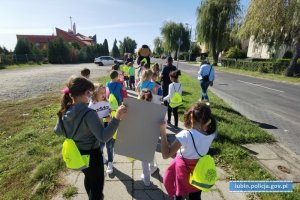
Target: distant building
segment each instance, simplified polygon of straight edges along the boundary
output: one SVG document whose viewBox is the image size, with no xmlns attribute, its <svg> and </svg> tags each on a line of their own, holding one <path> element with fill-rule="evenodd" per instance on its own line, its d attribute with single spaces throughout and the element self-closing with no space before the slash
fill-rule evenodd
<svg viewBox="0 0 300 200">
<path fill-rule="evenodd" d="M 68 43 L 72 43 L 74 42 L 80 45 L 80 47 L 89 46 L 91 46 L 97 43 L 96 36 L 97 35 L 91 36 L 85 36 L 79 33 L 76 33 L 76 26 L 74 22 L 72 29 L 74 30 L 68 30 L 68 32 L 58 28 L 56 28 L 56 35 L 16 35 L 18 39 L 23 38 L 27 40 L 34 45 L 39 48 L 42 49 L 46 48 L 48 43 L 53 40 L 57 38 L 63 38 L 64 41 Z"/>
<path fill-rule="evenodd" d="M 247 57 L 252 58 L 260 58 L 265 59 L 278 58 L 282 58 L 284 55 L 286 51 L 291 50 L 291 47 L 284 45 L 281 46 L 277 49 L 271 49 L 265 44 L 259 44 L 254 41 L 254 36 L 251 36 L 249 40 L 249 44 L 247 53 Z"/>
</svg>

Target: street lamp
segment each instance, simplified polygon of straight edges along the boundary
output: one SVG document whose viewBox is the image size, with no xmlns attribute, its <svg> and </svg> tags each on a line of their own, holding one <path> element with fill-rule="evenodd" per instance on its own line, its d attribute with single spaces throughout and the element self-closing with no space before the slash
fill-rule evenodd
<svg viewBox="0 0 300 200">
<path fill-rule="evenodd" d="M 189 46 L 189 62 L 191 59 L 191 52 L 192 40 L 191 42 L 192 38 L 191 36 L 192 32 L 192 25 L 191 25 L 187 23 L 185 23 L 187 27 L 190 26 L 189 35 L 190 39 L 189 37 L 190 41 Z"/>
</svg>

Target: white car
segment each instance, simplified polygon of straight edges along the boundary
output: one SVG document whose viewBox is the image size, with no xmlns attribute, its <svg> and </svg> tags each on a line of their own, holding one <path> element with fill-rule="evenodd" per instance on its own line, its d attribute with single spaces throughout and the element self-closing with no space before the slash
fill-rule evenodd
<svg viewBox="0 0 300 200">
<path fill-rule="evenodd" d="M 94 63 L 99 65 L 100 66 L 109 65 L 113 65 L 117 63 L 122 64 L 123 64 L 123 60 L 116 59 L 110 56 L 99 56 L 101 57 L 97 57 L 94 59 Z"/>
</svg>

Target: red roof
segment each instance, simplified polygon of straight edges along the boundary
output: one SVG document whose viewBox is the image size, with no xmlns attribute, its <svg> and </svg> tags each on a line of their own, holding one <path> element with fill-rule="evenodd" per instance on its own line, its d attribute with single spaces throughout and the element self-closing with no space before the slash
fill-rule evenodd
<svg viewBox="0 0 300 200">
<path fill-rule="evenodd" d="M 24 38 L 28 40 L 29 42 L 34 43 L 48 43 L 48 42 L 53 40 L 57 37 L 53 35 L 17 35 L 17 39 Z"/>
</svg>

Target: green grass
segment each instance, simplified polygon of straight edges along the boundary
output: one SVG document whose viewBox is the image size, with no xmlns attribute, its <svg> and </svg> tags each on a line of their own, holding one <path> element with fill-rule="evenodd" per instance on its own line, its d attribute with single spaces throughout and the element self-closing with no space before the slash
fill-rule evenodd
<svg viewBox="0 0 300 200">
<path fill-rule="evenodd" d="M 46 94 L 48 95 L 16 102 L 0 102 L 0 195 L 0 199 L 50 199 L 52 195 L 56 193 L 61 186 L 59 176 L 59 172 L 65 169 L 65 165 L 61 157 L 61 147 L 64 138 L 56 136 L 52 131 L 57 119 L 56 113 L 59 106 L 59 94 Z M 229 178 L 237 180 L 259 180 L 274 179 L 274 177 L 264 170 L 252 157 L 247 151 L 243 149 L 240 145 L 245 143 L 262 142 L 273 142 L 274 138 L 232 109 L 220 99 L 211 93 L 209 93 L 212 110 L 218 121 L 218 130 L 219 136 L 217 140 L 213 143 L 211 151 L 219 165 L 226 169 L 229 174 Z M 184 74 L 179 78 L 183 85 L 185 103 L 183 108 L 180 108 L 180 114 L 200 98 L 200 88 L 197 80 L 196 80 Z M 286 194 L 258 194 L 263 199 L 299 199 L 300 188 L 292 193 Z M 68 197 L 76 193 L 73 187 L 63 193 Z M 109 81 L 109 77 L 105 77 L 98 80 L 103 83 Z"/>
<path fill-rule="evenodd" d="M 254 124 L 229 106 L 221 99 L 210 92 L 208 93 L 210 100 L 212 111 L 217 120 L 218 126 L 218 138 L 213 143 L 210 152 L 214 156 L 216 163 L 227 171 L 229 175 L 228 179 L 237 180 L 275 180 L 275 177 L 273 176 L 263 168 L 253 158 L 241 145 L 247 143 L 257 143 L 274 142 L 275 140 L 273 137 L 263 130 L 256 124 Z M 185 74 L 183 74 L 180 78 L 183 88 L 183 95 L 184 105 L 179 110 L 181 122 L 183 118 L 182 115 L 185 109 L 189 108 L 193 103 L 197 102 L 200 97 L 201 91 L 199 81 Z M 299 187 L 292 193 L 278 193 L 258 194 L 259 197 L 264 200 L 281 199 L 300 199 L 300 189 Z"/>
<path fill-rule="evenodd" d="M 60 154 L 63 138 L 58 137 L 52 132 L 57 119 L 56 115 L 59 100 L 58 95 L 47 95 L 47 96 L 26 100 L 15 102 L 0 102 L 0 155 L 0 191 L 1 195 L 0 199 L 49 199 L 49 194 L 55 191 L 59 184 L 58 177 L 58 173 L 64 168 L 64 164 L 61 158 Z"/>
<path fill-rule="evenodd" d="M 3 69 L 10 69 L 21 68 L 25 68 L 37 66 L 42 66 L 42 64 L 35 63 L 33 62 L 34 63 L 22 64 L 8 65 L 4 66 L 0 66 L 0 70 Z"/>
<path fill-rule="evenodd" d="M 77 194 L 78 194 L 78 189 L 76 187 L 70 186 L 66 188 L 63 193 L 63 197 L 68 199 L 72 197 Z"/>
<path fill-rule="evenodd" d="M 253 77 L 258 78 L 266 79 L 271 80 L 278 81 L 286 83 L 296 84 L 300 84 L 300 77 L 287 77 L 283 75 L 268 73 L 264 73 L 249 71 L 244 70 L 240 69 L 236 69 L 225 67 L 217 67 L 214 69 L 221 71 L 231 72 L 232 73 L 244 75 Z"/>
</svg>

